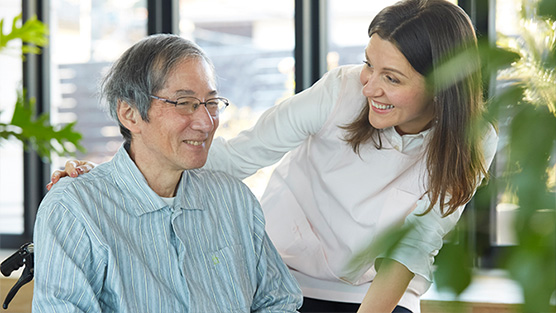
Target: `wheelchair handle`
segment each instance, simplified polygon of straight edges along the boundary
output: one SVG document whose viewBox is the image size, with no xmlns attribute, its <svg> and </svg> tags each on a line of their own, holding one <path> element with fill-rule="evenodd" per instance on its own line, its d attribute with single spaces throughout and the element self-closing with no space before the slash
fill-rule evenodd
<svg viewBox="0 0 556 313">
<path fill-rule="evenodd" d="M 34 244 L 31 242 L 25 244 L 17 251 L 0 264 L 0 271 L 5 276 L 9 276 L 14 271 L 24 266 L 25 267 L 21 276 L 14 286 L 9 291 L 3 304 L 3 309 L 7 309 L 9 304 L 21 287 L 31 281 L 34 276 Z"/>
<path fill-rule="evenodd" d="M 13 271 L 17 270 L 23 266 L 24 266 L 25 258 L 33 253 L 34 247 L 33 243 L 27 243 L 22 245 L 19 249 L 0 264 L 0 271 L 5 277 L 10 276 Z"/>
</svg>

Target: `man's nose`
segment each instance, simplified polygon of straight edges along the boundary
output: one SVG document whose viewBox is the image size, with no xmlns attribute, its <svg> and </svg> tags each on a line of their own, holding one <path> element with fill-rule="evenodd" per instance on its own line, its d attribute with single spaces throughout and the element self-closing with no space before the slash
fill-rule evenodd
<svg viewBox="0 0 556 313">
<path fill-rule="evenodd" d="M 193 112 L 192 116 L 193 120 L 193 124 L 192 125 L 194 129 L 203 130 L 201 131 L 209 132 L 213 130 L 215 126 L 214 119 L 214 117 L 210 114 L 205 106 L 206 105 L 201 105 Z"/>
</svg>

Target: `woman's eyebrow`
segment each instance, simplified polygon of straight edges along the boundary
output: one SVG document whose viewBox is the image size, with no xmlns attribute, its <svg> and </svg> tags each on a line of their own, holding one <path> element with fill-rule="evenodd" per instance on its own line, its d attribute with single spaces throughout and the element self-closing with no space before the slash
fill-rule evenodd
<svg viewBox="0 0 556 313">
<path fill-rule="evenodd" d="M 405 77 L 407 78 L 409 77 L 402 72 L 394 68 L 385 67 L 387 68 L 383 68 L 383 70 L 396 73 Z"/>
<path fill-rule="evenodd" d="M 385 68 L 381 68 L 382 70 L 396 73 L 405 77 L 406 78 L 408 78 L 408 76 L 404 74 L 404 73 L 399 70 L 395 69 L 397 68 L 387 67 L 383 67 Z M 365 53 L 365 58 L 370 64 L 374 66 L 374 64 L 370 59 L 367 53 Z"/>
</svg>

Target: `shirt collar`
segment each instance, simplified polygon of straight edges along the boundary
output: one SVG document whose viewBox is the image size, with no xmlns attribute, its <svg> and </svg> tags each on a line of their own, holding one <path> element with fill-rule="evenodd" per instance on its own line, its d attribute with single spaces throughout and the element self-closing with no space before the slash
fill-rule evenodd
<svg viewBox="0 0 556 313">
<path fill-rule="evenodd" d="M 114 157 L 111 162 L 113 175 L 116 183 L 130 197 L 139 199 L 129 201 L 129 205 L 125 207 L 126 210 L 138 216 L 168 207 L 165 201 L 151 189 L 143 175 L 129 155 L 124 143 L 120 148 Z M 199 198 L 203 192 L 198 191 L 198 186 L 192 186 L 192 188 L 186 188 L 190 180 L 191 171 L 184 171 L 179 183 L 173 209 L 181 208 L 182 209 L 203 209 L 199 202 Z M 138 203 L 138 205 L 130 205 L 133 203 Z"/>
<path fill-rule="evenodd" d="M 387 142 L 390 143 L 390 147 L 400 152 L 412 154 L 414 152 L 422 151 L 419 148 L 424 146 L 425 141 L 429 138 L 431 133 L 434 126 L 415 134 L 411 134 L 401 135 L 396 131 L 394 127 L 390 127 L 383 129 L 382 133 Z"/>
<path fill-rule="evenodd" d="M 121 146 L 111 162 L 113 175 L 116 183 L 126 194 L 131 199 L 125 204 L 125 209 L 129 212 L 138 216 L 158 210 L 159 210 L 167 206 L 165 202 L 149 187 L 145 178 L 129 155 L 124 145 Z"/>
<path fill-rule="evenodd" d="M 204 198 L 208 196 L 203 188 L 202 179 L 203 174 L 205 171 L 201 169 L 193 169 L 191 170 L 185 170 L 183 173 L 177 188 L 176 197 L 174 204 L 174 209 L 193 210 L 204 210 L 209 200 Z"/>
</svg>

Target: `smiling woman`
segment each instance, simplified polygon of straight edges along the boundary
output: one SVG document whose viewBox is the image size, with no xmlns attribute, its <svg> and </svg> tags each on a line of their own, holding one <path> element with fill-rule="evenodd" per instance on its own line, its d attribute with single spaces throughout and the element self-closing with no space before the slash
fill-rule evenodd
<svg viewBox="0 0 556 313">
<path fill-rule="evenodd" d="M 369 122 L 374 128 L 381 129 L 394 126 L 399 135 L 410 134 L 416 134 L 431 127 L 434 116 L 434 107 L 432 103 L 433 99 L 427 88 L 424 76 L 416 71 L 394 44 L 389 41 L 383 39 L 376 33 L 371 36 L 366 52 L 366 66 L 361 72 L 360 78 L 363 86 L 363 93 L 367 98 L 370 106 L 369 115 Z"/>
<path fill-rule="evenodd" d="M 245 178 L 261 167 L 282 159 L 273 174 L 261 201 L 268 223 L 267 228 L 270 236 L 302 287 L 306 301 L 302 311 L 309 312 L 328 306 L 346 310 L 350 303 L 362 303 L 361 310 L 376 310 L 380 312 L 408 309 L 416 313 L 419 309 L 418 298 L 428 287 L 432 278 L 432 261 L 442 244 L 443 236 L 451 230 L 489 167 L 496 149 L 497 136 L 492 126 L 482 119 L 481 80 L 477 62 L 469 62 L 470 74 L 444 88 L 427 85 L 425 77 L 445 57 L 464 44 L 477 51 L 476 40 L 472 24 L 461 8 L 442 0 L 406 0 L 382 10 L 373 20 L 368 30 L 369 42 L 366 51 L 366 65 L 341 66 L 332 70 L 310 88 L 266 111 L 254 127 L 227 141 L 216 138 L 206 166 Z M 402 223 L 415 226 L 390 256 L 372 256 L 355 268 L 347 265 L 359 250 L 386 230 Z M 481 127 L 477 132 L 468 132 L 478 120 Z M 422 48 L 415 49 L 414 41 L 419 41 Z"/>
</svg>

